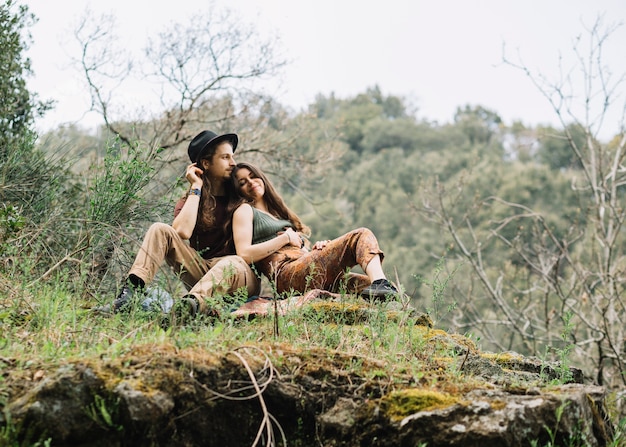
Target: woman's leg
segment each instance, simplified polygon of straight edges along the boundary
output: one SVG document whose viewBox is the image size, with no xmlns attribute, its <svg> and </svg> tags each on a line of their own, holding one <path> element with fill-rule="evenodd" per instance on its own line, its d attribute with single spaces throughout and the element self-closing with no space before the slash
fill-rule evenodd
<svg viewBox="0 0 626 447">
<path fill-rule="evenodd" d="M 367 273 L 368 268 L 375 274 L 382 274 L 380 264 L 383 254 L 378 245 L 378 241 L 370 230 L 366 228 L 360 228 L 350 232 L 331 241 L 321 250 L 313 250 L 305 254 L 300 258 L 289 262 L 280 267 L 276 279 L 276 286 L 279 293 L 294 291 L 303 293 L 307 290 L 318 288 L 333 291 L 339 291 L 344 283 L 350 283 L 346 277 L 348 270 L 356 265 L 360 265 Z M 375 258 L 374 264 L 369 267 Z M 361 287 L 362 283 L 357 282 Z"/>
<path fill-rule="evenodd" d="M 386 279 L 383 271 L 382 266 L 381 260 L 379 255 L 375 255 L 367 265 L 365 272 L 369 278 L 370 282 L 374 282 L 376 280 L 382 279 Z"/>
</svg>

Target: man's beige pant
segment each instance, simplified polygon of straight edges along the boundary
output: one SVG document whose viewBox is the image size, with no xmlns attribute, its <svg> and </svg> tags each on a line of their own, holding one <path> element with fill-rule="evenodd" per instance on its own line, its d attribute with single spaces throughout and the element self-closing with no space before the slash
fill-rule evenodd
<svg viewBox="0 0 626 447">
<path fill-rule="evenodd" d="M 249 296 L 258 295 L 260 291 L 260 283 L 248 264 L 241 258 L 236 255 L 214 258 L 205 261 L 187 242 L 182 239 L 171 226 L 163 223 L 154 223 L 146 233 L 142 245 L 130 270 L 128 275 L 135 275 L 148 284 L 153 280 L 164 260 L 170 265 L 183 282 L 191 295 L 199 299 L 201 313 L 206 310 L 205 298 L 211 297 L 215 294 L 225 295 L 230 294 L 242 288 L 246 288 Z"/>
</svg>

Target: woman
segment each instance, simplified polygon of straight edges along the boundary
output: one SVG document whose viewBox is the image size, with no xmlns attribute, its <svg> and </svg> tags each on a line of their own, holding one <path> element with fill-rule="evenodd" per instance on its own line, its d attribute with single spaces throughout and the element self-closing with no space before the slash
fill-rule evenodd
<svg viewBox="0 0 626 447">
<path fill-rule="evenodd" d="M 294 292 L 302 293 L 311 289 L 321 289 L 338 292 L 344 283 L 347 291 L 360 293 L 364 298 L 382 300 L 396 296 L 398 292 L 385 277 L 381 265 L 383 254 L 373 233 L 368 228 L 359 228 L 331 241 L 317 241 L 310 251 L 305 247 L 305 237 L 311 233 L 295 213 L 288 208 L 269 180 L 259 168 L 247 163 L 239 163 L 232 171 L 231 178 L 242 200 L 235 206 L 232 218 L 232 231 L 234 247 L 237 254 L 266 276 L 273 284 L 279 294 Z M 347 273 L 348 269 L 359 264 L 367 275 Z"/>
</svg>

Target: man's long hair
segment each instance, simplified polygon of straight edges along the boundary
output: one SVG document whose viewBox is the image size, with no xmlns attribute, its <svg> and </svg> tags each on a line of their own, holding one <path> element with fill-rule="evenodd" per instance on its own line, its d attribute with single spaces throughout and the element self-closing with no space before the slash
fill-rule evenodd
<svg viewBox="0 0 626 447">
<path fill-rule="evenodd" d="M 207 171 L 203 170 L 202 179 L 203 182 L 196 224 L 199 229 L 203 230 L 207 230 L 211 228 L 215 225 L 215 216 L 216 200 L 212 190 L 212 183 L 207 173 Z M 225 195 L 229 200 L 230 203 L 233 200 L 239 200 L 234 188 L 230 181 L 224 181 Z M 209 149 L 208 153 L 202 159 L 207 159 L 209 163 L 213 163 L 213 158 L 218 145 L 212 145 Z M 197 164 L 202 170 L 202 166 L 199 159 Z"/>
</svg>

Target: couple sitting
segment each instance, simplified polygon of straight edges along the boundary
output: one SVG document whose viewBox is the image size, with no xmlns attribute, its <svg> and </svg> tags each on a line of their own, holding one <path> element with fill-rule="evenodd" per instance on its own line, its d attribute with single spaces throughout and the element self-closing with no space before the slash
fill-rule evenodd
<svg viewBox="0 0 626 447">
<path fill-rule="evenodd" d="M 187 166 L 186 178 L 190 184 L 189 192 L 176 203 L 173 225 L 155 223 L 149 229 L 121 291 L 111 306 L 100 306 L 97 310 L 119 313 L 130 309 L 135 294 L 142 291 L 153 279 L 164 260 L 178 273 L 189 292 L 174 305 L 175 313 L 208 314 L 213 310 L 207 304 L 207 299 L 233 294 L 244 288 L 247 296 L 259 295 L 261 282 L 250 267 L 253 266 L 273 283 L 277 293 L 301 293 L 316 288 L 336 292 L 344 282 L 347 291 L 358 293 L 366 299 L 380 300 L 396 296 L 398 292 L 386 279 L 381 266 L 383 254 L 373 233 L 365 228 L 357 229 L 331 241 L 318 241 L 309 250 L 305 237 L 311 232 L 286 205 L 267 178 L 258 168 L 246 163 L 236 164 L 233 156 L 239 142 L 236 134 L 218 134 L 204 130 L 191 141 L 188 151 L 191 164 Z M 367 275 L 346 273 L 347 269 L 359 264 Z"/>
</svg>

